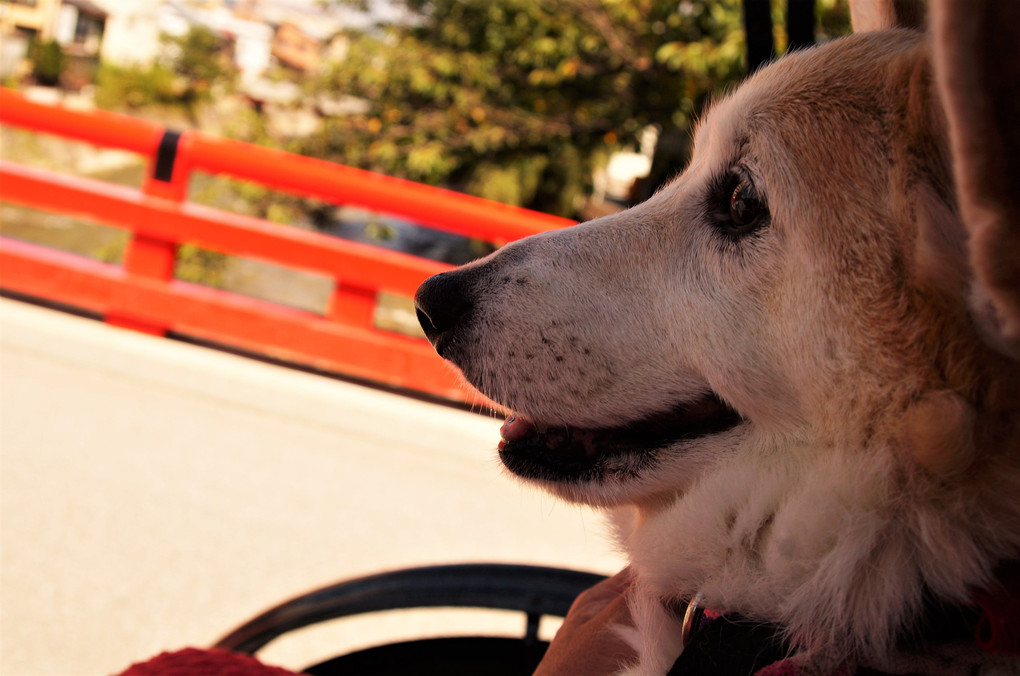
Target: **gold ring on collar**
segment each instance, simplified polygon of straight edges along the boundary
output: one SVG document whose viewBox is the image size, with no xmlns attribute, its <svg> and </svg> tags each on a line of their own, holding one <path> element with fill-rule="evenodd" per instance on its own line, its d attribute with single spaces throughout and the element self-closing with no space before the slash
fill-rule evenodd
<svg viewBox="0 0 1020 676">
<path fill-rule="evenodd" d="M 703 600 L 702 594 L 699 592 L 689 601 L 684 613 L 681 628 L 681 649 L 685 648 L 704 614 L 704 609 L 701 604 Z"/>
</svg>

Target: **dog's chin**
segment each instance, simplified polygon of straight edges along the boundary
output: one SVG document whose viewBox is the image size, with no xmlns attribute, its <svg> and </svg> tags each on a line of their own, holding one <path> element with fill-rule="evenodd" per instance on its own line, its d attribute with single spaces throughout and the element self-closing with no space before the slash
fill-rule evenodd
<svg viewBox="0 0 1020 676">
<path fill-rule="evenodd" d="M 616 494 L 621 484 L 638 483 L 646 473 L 652 472 L 664 454 L 680 452 L 692 442 L 732 430 L 742 422 L 741 416 L 712 393 L 693 401 L 619 426 L 590 429 L 562 425 L 548 426 L 519 414 L 511 414 L 502 428 L 498 456 L 509 471 L 522 478 L 541 483 L 560 495 L 579 502 L 604 503 L 608 487 Z"/>
</svg>

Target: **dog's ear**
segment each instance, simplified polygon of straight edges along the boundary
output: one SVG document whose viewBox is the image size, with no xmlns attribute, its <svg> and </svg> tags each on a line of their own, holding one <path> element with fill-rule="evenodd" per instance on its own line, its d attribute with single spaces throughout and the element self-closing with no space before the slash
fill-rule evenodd
<svg viewBox="0 0 1020 676">
<path fill-rule="evenodd" d="M 976 0 L 964 3 L 947 0 L 932 1 L 932 55 L 936 84 L 947 122 L 959 214 L 967 234 L 971 280 L 971 311 L 988 342 L 1012 358 L 1020 358 L 1020 180 L 1020 63 L 1016 56 L 1016 27 L 1020 27 L 1020 3 L 1015 0 Z"/>
<path fill-rule="evenodd" d="M 920 28 L 924 26 L 926 13 L 926 3 L 922 0 L 850 0 L 849 6 L 852 26 L 854 32 L 862 32 L 896 27 L 909 28 Z"/>
</svg>

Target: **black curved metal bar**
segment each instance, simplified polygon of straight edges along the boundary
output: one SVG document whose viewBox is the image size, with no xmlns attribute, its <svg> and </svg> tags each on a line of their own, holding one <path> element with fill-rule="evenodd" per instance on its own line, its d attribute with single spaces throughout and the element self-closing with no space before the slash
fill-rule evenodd
<svg viewBox="0 0 1020 676">
<path fill-rule="evenodd" d="M 215 643 L 214 648 L 252 654 L 282 634 L 311 624 L 352 615 L 395 609 L 438 607 L 466 607 L 522 611 L 528 616 L 526 641 L 534 640 L 539 617 L 546 615 L 562 617 L 580 592 L 602 580 L 604 576 L 593 573 L 548 567 L 510 564 L 459 564 L 406 569 L 361 577 L 334 584 L 287 601 L 263 613 L 232 631 Z"/>
</svg>

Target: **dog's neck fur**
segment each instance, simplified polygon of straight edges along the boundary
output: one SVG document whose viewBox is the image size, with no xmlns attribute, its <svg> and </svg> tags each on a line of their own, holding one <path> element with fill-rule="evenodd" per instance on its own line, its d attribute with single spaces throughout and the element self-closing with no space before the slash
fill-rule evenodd
<svg viewBox="0 0 1020 676">
<path fill-rule="evenodd" d="M 787 443 L 763 436 L 746 441 L 758 449 L 753 459 L 723 459 L 688 492 L 669 504 L 650 505 L 617 515 L 620 540 L 651 597 L 689 598 L 700 591 L 708 607 L 782 625 L 793 645 L 835 664 L 848 658 L 891 670 L 888 655 L 897 655 L 896 642 L 921 624 L 927 595 L 949 605 L 970 605 L 976 592 L 992 585 L 997 564 L 1020 555 L 1020 457 L 1020 426 L 1014 414 L 1020 380 L 1014 364 L 985 355 L 956 363 L 999 364 L 962 375 L 960 390 L 934 389 L 902 413 L 902 436 L 874 438 L 864 447 L 837 442 L 825 449 L 804 446 L 780 451 L 799 455 L 799 463 L 776 462 L 776 452 Z M 994 524 L 979 516 L 1000 515 Z"/>
<path fill-rule="evenodd" d="M 851 656 L 869 663 L 891 653 L 898 638 L 911 631 L 923 611 L 926 590 L 951 604 L 968 605 L 974 591 L 989 586 L 998 560 L 1014 556 L 1020 546 L 1015 530 L 980 522 L 972 514 L 1011 513 L 1013 523 L 1020 523 L 1020 510 L 1014 498 L 1020 488 L 1020 474 L 1005 462 L 988 462 L 972 471 L 984 476 L 970 485 L 986 486 L 979 494 L 932 479 L 917 480 L 883 453 L 846 449 L 833 460 L 807 462 L 793 478 L 780 475 L 764 454 L 758 467 L 723 463 L 680 501 L 654 514 L 641 514 L 647 524 L 622 540 L 639 575 L 655 594 L 687 598 L 700 591 L 709 607 L 775 622 L 787 628 L 792 643 L 807 650 L 822 651 L 837 661 Z M 845 477 L 858 476 L 857 484 L 847 487 Z M 996 502 L 995 507 L 979 506 L 975 502 Z M 678 551 L 662 551 L 669 541 Z"/>
</svg>

